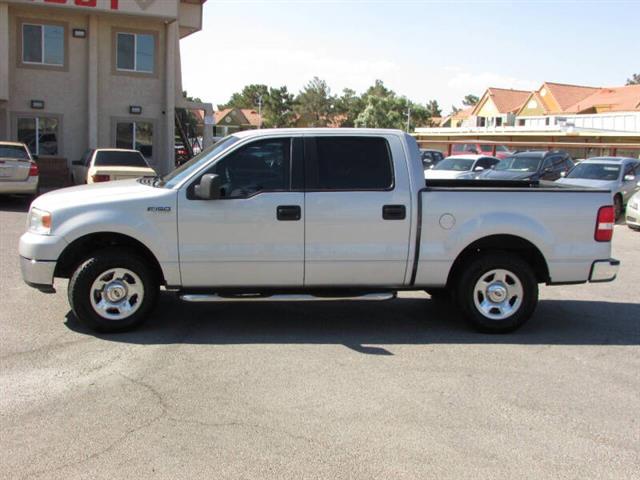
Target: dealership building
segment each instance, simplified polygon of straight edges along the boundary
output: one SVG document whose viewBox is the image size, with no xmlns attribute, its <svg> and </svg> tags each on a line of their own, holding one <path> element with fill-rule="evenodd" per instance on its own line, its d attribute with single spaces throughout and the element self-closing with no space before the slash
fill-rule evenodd
<svg viewBox="0 0 640 480">
<path fill-rule="evenodd" d="M 24 141 L 38 157 L 41 168 L 50 175 L 64 177 L 72 161 L 80 159 L 86 149 L 101 147 L 136 148 L 142 152 L 154 168 L 163 174 L 173 168 L 177 108 L 204 110 L 205 125 L 213 123 L 211 105 L 188 102 L 182 95 L 182 89 L 179 40 L 202 29 L 203 0 L 0 0 L 0 140 Z M 204 127 L 204 144 L 211 142 L 212 129 Z"/>
</svg>

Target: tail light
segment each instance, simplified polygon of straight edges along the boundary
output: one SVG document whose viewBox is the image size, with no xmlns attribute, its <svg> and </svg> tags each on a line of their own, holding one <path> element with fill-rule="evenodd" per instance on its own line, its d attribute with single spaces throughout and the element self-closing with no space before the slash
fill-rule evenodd
<svg viewBox="0 0 640 480">
<path fill-rule="evenodd" d="M 614 229 L 615 219 L 614 206 L 602 206 L 598 212 L 595 233 L 595 240 L 599 242 L 610 242 L 612 239 Z"/>
<path fill-rule="evenodd" d="M 110 176 L 108 175 L 100 174 L 96 174 L 91 177 L 94 183 L 110 181 Z"/>
<path fill-rule="evenodd" d="M 39 168 L 36 162 L 31 161 L 30 164 L 29 174 L 28 174 L 30 177 L 34 177 L 39 175 Z"/>
</svg>

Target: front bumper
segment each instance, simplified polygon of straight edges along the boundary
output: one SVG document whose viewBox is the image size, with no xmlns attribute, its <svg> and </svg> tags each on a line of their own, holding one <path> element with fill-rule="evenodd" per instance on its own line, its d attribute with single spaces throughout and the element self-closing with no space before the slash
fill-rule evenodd
<svg viewBox="0 0 640 480">
<path fill-rule="evenodd" d="M 597 260 L 592 265 L 589 277 L 589 281 L 594 283 L 603 282 L 609 282 L 614 280 L 617 276 L 620 264 L 620 260 L 612 259 L 606 260 Z"/>
<path fill-rule="evenodd" d="M 55 261 L 40 261 L 33 259 L 29 259 L 21 256 L 20 261 L 22 276 L 26 284 L 43 292 L 48 293 L 54 293 L 53 280 L 56 263 Z"/>
</svg>

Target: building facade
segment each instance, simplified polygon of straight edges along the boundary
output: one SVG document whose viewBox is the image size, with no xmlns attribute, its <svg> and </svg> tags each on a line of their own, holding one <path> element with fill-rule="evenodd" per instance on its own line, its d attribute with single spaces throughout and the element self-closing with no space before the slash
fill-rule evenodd
<svg viewBox="0 0 640 480">
<path fill-rule="evenodd" d="M 201 29 L 203 0 L 0 0 L 0 138 L 26 142 L 35 155 L 58 163 L 62 168 L 81 158 L 85 149 L 101 147 L 137 148 L 141 151 L 157 171 L 164 173 L 174 168 L 175 108 L 180 107 L 202 107 L 210 117 L 213 109 L 206 105 L 190 105 L 182 96 L 179 39 Z"/>
</svg>

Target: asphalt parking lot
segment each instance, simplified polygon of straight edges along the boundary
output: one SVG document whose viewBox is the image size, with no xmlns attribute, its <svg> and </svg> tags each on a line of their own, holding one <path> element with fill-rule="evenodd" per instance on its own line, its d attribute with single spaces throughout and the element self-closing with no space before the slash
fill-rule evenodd
<svg viewBox="0 0 640 480">
<path fill-rule="evenodd" d="M 17 241 L 24 228 L 27 204 L 16 199 L 0 199 L 0 478 L 34 478 L 163 478 L 291 478 L 346 479 L 363 478 L 512 479 L 517 478 L 638 479 L 640 462 L 640 234 L 617 225 L 612 252 L 623 264 L 615 283 L 542 288 L 540 305 L 533 319 L 521 331 L 503 336 L 480 335 L 470 330 L 455 311 L 431 301 L 426 294 L 413 293 L 385 303 L 191 305 L 164 293 L 153 319 L 137 332 L 97 336 L 74 321 L 66 301 L 66 282 L 57 282 L 57 295 L 44 295 L 25 286 L 20 277 L 17 254 Z"/>
</svg>

